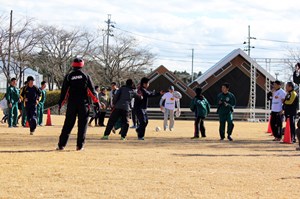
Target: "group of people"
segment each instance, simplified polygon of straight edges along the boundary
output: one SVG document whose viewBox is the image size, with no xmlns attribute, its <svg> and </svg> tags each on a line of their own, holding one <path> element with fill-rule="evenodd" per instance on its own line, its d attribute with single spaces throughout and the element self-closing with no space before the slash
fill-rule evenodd
<svg viewBox="0 0 300 199">
<path fill-rule="evenodd" d="M 17 79 L 13 77 L 10 81 L 10 84 L 6 91 L 4 98 L 1 101 L 1 107 L 3 110 L 4 116 L 1 121 L 3 123 L 7 121 L 9 129 L 10 128 L 18 127 L 19 120 L 21 117 L 21 123 L 23 127 L 27 127 L 26 126 L 27 121 L 30 128 L 30 134 L 32 135 L 38 125 L 43 126 L 43 120 L 44 104 L 46 100 L 46 82 L 44 81 L 41 82 L 41 86 L 39 89 L 34 83 L 34 79 L 32 76 L 28 76 L 24 86 L 19 89 L 17 86 Z"/>
<path fill-rule="evenodd" d="M 127 79 L 126 84 L 118 89 L 116 82 L 111 82 L 111 90 L 108 98 L 106 88 L 100 88 L 94 85 L 89 75 L 83 72 L 84 60 L 80 58 L 75 58 L 72 63 L 73 70 L 65 76 L 58 105 L 60 109 L 68 100 L 66 115 L 64 123 L 59 139 L 57 150 L 63 150 L 67 144 L 69 136 L 78 116 L 78 132 L 76 149 L 81 151 L 84 147 L 87 128 L 95 119 L 95 126 L 102 126 L 106 127 L 104 133 L 102 140 L 108 140 L 111 132 L 115 133 L 116 129 L 120 129 L 121 140 L 126 140 L 129 124 L 130 113 L 135 118 L 135 122 L 132 127 L 136 130 L 138 140 L 144 140 L 148 121 L 147 107 L 149 98 L 161 96 L 159 104 L 164 116 L 163 129 L 172 131 L 174 127 L 174 113 L 180 113 L 180 99 L 182 96 L 175 93 L 173 85 L 169 87 L 168 92 L 160 91 L 161 92 L 149 91 L 149 78 L 143 77 L 140 81 L 138 86 L 136 87 L 132 79 Z M 11 79 L 10 84 L 3 100 L 6 100 L 7 110 L 3 107 L 3 102 L 0 103 L 1 107 L 8 113 L 7 118 L 9 128 L 17 127 L 18 119 L 18 107 L 22 107 L 23 113 L 27 113 L 22 116 L 22 125 L 25 126 L 24 122 L 28 121 L 30 129 L 30 134 L 33 134 L 37 125 L 42 125 L 43 121 L 44 104 L 46 97 L 46 82 L 43 81 L 40 88 L 34 85 L 34 78 L 29 76 L 25 85 L 20 90 L 16 86 L 17 82 L 15 78 Z M 297 130 L 295 124 L 299 101 L 293 82 L 287 82 L 284 91 L 281 82 L 277 80 L 272 83 L 272 90 L 268 95 L 269 100 L 271 100 L 271 119 L 270 123 L 274 137 L 274 141 L 280 141 L 283 134 L 282 129 L 283 115 L 288 121 L 289 119 L 292 141 L 296 143 L 296 135 L 300 141 L 300 120 L 297 125 Z M 219 133 L 221 141 L 225 139 L 225 128 L 227 122 L 227 139 L 233 142 L 232 133 L 234 128 L 233 119 L 233 113 L 236 102 L 234 94 L 229 91 L 230 87 L 229 83 L 223 83 L 220 92 L 217 97 L 217 111 L 219 118 Z M 190 104 L 190 109 L 195 113 L 194 126 L 194 136 L 190 139 L 196 139 L 200 138 L 200 132 L 202 138 L 206 137 L 206 132 L 204 121 L 207 116 L 210 112 L 210 105 L 207 99 L 203 96 L 201 88 L 195 88 L 195 95 Z M 111 108 L 111 112 L 106 126 L 103 123 L 107 108 Z M 89 104 L 93 104 L 93 115 L 89 122 Z M 296 150 L 300 150 L 300 146 Z"/>
<path fill-rule="evenodd" d="M 283 129 L 283 120 L 289 120 L 291 136 L 291 142 L 296 143 L 296 136 L 299 143 L 300 137 L 300 119 L 297 124 L 297 130 L 295 125 L 296 121 L 297 112 L 299 104 L 299 97 L 295 90 L 295 86 L 293 82 L 287 82 L 285 86 L 285 91 L 282 87 L 282 83 L 277 80 L 274 82 L 272 82 L 272 91 L 269 92 L 268 95 L 269 100 L 271 100 L 271 116 L 270 123 L 274 139 L 273 141 L 281 141 L 283 134 L 284 134 Z M 300 142 L 298 147 L 295 149 L 300 150 Z"/>
<path fill-rule="evenodd" d="M 132 79 L 127 79 L 124 86 L 117 88 L 116 82 L 112 82 L 109 100 L 103 100 L 99 94 L 99 87 L 95 87 L 89 75 L 83 72 L 84 60 L 80 58 L 75 58 L 72 64 L 73 69 L 69 74 L 65 76 L 61 92 L 59 103 L 59 109 L 68 101 L 66 116 L 65 121 L 59 139 L 57 150 L 63 150 L 67 144 L 68 139 L 76 120 L 78 114 L 78 127 L 77 144 L 76 149 L 81 151 L 84 147 L 87 127 L 91 122 L 88 123 L 90 98 L 94 107 L 94 116 L 102 109 L 111 108 L 111 112 L 103 135 L 102 140 L 108 140 L 111 132 L 115 133 L 116 128 L 121 128 L 120 132 L 121 140 L 126 140 L 127 134 L 129 127 L 129 120 L 131 111 L 136 118 L 138 125 L 133 124 L 137 134 L 137 140 L 145 140 L 145 133 L 148 123 L 148 117 L 147 110 L 149 98 L 162 96 L 159 104 L 161 109 L 164 114 L 164 130 L 168 129 L 172 131 L 174 127 L 174 111 L 180 113 L 180 95 L 174 93 L 174 87 L 170 86 L 168 92 L 161 91 L 159 92 L 148 90 L 149 86 L 149 78 L 143 77 L 140 81 L 138 86 L 136 87 Z M 234 95 L 229 90 L 229 83 L 222 84 L 222 92 L 218 96 L 218 113 L 220 117 L 220 136 L 221 140 L 225 140 L 225 124 L 228 123 L 227 132 L 227 138 L 231 141 L 233 140 L 231 136 L 233 129 L 232 113 L 236 102 Z M 210 106 L 208 102 L 202 94 L 201 88 L 197 88 L 195 97 L 191 103 L 191 110 L 195 112 L 195 130 L 193 139 L 199 138 L 199 131 L 202 137 L 206 137 L 204 124 L 204 120 L 210 111 Z M 104 96 L 106 91 L 104 88 L 102 91 Z M 170 119 L 169 126 L 167 120 Z"/>
</svg>

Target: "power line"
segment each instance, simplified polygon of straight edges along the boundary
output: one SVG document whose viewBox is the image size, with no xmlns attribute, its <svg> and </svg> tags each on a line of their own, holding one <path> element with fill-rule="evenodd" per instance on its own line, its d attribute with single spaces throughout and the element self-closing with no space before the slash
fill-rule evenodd
<svg viewBox="0 0 300 199">
<path fill-rule="evenodd" d="M 126 30 L 116 27 L 116 29 L 117 29 L 121 31 L 141 37 L 148 39 L 160 41 L 164 42 L 177 44 L 184 45 L 195 45 L 208 46 L 215 47 L 213 46 L 217 47 L 232 46 L 239 46 L 243 44 L 210 44 L 194 43 L 187 43 L 174 41 L 162 39 L 151 37 L 139 34 Z"/>
<path fill-rule="evenodd" d="M 286 43 L 296 44 L 300 44 L 300 42 L 293 42 L 281 40 L 277 40 L 267 39 L 261 39 L 257 38 L 256 40 L 267 41 L 271 42 Z"/>
</svg>

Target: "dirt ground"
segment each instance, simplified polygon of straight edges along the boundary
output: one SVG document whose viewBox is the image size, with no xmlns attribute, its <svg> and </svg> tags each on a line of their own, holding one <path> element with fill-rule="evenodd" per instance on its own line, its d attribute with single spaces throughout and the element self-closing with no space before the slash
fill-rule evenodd
<svg viewBox="0 0 300 199">
<path fill-rule="evenodd" d="M 84 151 L 77 152 L 75 148 L 76 136 L 76 128 L 73 131 L 65 151 L 61 152 L 55 151 L 56 146 L 63 122 L 64 116 L 51 116 L 53 126 L 37 128 L 35 135 L 31 136 L 28 128 L 7 128 L 5 124 L 0 124 L 0 198 L 158 198 L 299 198 L 298 189 L 300 182 L 300 152 L 295 151 L 296 144 L 283 144 L 271 142 L 272 137 L 266 133 L 267 123 L 256 123 L 236 122 L 233 137 L 235 142 L 219 141 L 217 122 L 206 121 L 207 139 L 191 140 L 190 138 L 193 134 L 193 121 L 176 121 L 174 132 L 154 131 L 156 126 L 162 126 L 162 121 L 150 120 L 145 141 L 138 141 L 134 130 L 130 128 L 127 141 L 121 141 L 119 136 L 112 134 L 110 140 L 104 141 L 100 139 L 104 131 L 104 127 L 89 127 Z"/>
</svg>

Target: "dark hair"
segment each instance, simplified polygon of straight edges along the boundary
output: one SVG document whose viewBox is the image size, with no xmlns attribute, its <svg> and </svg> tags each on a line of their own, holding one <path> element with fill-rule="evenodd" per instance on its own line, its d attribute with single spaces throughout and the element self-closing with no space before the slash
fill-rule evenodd
<svg viewBox="0 0 300 199">
<path fill-rule="evenodd" d="M 225 86 L 228 90 L 230 88 L 230 84 L 227 82 L 223 83 L 222 86 Z"/>
<path fill-rule="evenodd" d="M 199 87 L 195 89 L 196 96 L 200 96 L 202 93 L 202 88 Z"/>
<path fill-rule="evenodd" d="M 116 82 L 112 82 L 111 85 L 116 85 Z"/>
<path fill-rule="evenodd" d="M 24 84 L 25 85 L 29 82 L 27 81 L 25 81 Z"/>
<path fill-rule="evenodd" d="M 274 84 L 281 85 L 281 81 L 277 80 L 273 82 L 276 83 Z"/>
<path fill-rule="evenodd" d="M 46 83 L 46 81 L 42 81 L 41 84 L 41 85 L 45 85 Z"/>
<path fill-rule="evenodd" d="M 141 80 L 140 84 L 141 84 L 142 87 L 143 85 L 144 84 L 149 82 L 149 78 L 145 77 L 144 76 Z"/>
<path fill-rule="evenodd" d="M 126 82 L 126 86 L 132 87 L 133 85 L 134 84 L 132 79 L 127 79 Z"/>
<path fill-rule="evenodd" d="M 34 81 L 34 80 L 33 76 L 28 76 L 27 79 L 28 83 L 30 81 Z"/>
<path fill-rule="evenodd" d="M 287 84 L 285 85 L 292 87 L 293 91 L 294 89 L 294 83 L 292 82 L 287 82 Z"/>
<path fill-rule="evenodd" d="M 95 86 L 94 88 L 96 91 L 99 87 L 100 86 Z"/>
<path fill-rule="evenodd" d="M 106 87 L 101 87 L 101 91 L 107 90 L 106 89 Z"/>
<path fill-rule="evenodd" d="M 15 81 L 17 79 L 15 78 L 11 78 L 10 82 Z"/>
<path fill-rule="evenodd" d="M 294 65 L 299 68 L 300 68 L 300 63 L 299 62 Z"/>
</svg>

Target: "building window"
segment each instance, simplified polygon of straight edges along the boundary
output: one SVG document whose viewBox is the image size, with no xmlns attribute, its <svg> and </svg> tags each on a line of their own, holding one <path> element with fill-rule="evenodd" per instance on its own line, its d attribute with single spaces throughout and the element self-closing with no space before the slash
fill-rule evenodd
<svg viewBox="0 0 300 199">
<path fill-rule="evenodd" d="M 187 88 L 179 82 L 176 83 L 179 88 L 185 91 L 187 90 Z"/>
<path fill-rule="evenodd" d="M 167 72 L 165 74 L 167 78 L 171 80 L 173 82 L 177 79 L 175 78 L 170 74 Z"/>
</svg>

